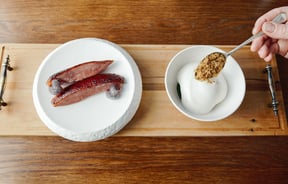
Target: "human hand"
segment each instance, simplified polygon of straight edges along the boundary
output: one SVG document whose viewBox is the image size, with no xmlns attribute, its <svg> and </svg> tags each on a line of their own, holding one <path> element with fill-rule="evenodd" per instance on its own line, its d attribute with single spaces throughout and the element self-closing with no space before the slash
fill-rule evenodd
<svg viewBox="0 0 288 184">
<path fill-rule="evenodd" d="M 288 58 L 288 20 L 287 22 L 288 16 L 288 6 L 284 7 L 281 7 L 273 9 L 266 13 L 260 17 L 259 17 L 255 23 L 252 33 L 255 34 L 263 30 L 264 34 L 264 35 L 260 37 L 253 40 L 250 49 L 254 52 L 258 52 L 259 57 L 262 58 L 266 61 L 270 61 L 272 58 L 273 54 L 279 54 L 285 57 L 286 58 Z M 284 24 L 281 24 L 273 23 L 272 20 L 274 18 L 281 13 L 285 13 L 286 15 L 286 20 Z"/>
</svg>

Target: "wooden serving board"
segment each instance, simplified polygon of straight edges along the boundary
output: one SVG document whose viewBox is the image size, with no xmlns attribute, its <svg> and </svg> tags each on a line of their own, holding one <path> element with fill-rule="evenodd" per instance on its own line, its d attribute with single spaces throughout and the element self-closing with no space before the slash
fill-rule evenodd
<svg viewBox="0 0 288 184">
<path fill-rule="evenodd" d="M 139 109 L 130 123 L 115 136 L 230 136 L 245 135 L 249 136 L 256 135 L 288 135 L 287 123 L 284 104 L 281 87 L 278 82 L 280 81 L 278 73 L 277 64 L 275 57 L 271 63 L 274 79 L 277 87 L 276 92 L 279 103 L 279 116 L 275 116 L 269 104 L 272 102 L 267 80 L 267 74 L 263 72 L 266 65 L 256 54 L 250 52 L 249 47 L 245 47 L 238 51 L 233 56 L 238 62 L 243 70 L 246 81 L 246 92 L 244 100 L 239 109 L 229 117 L 220 121 L 210 122 L 202 122 L 190 119 L 178 111 L 171 103 L 166 93 L 164 83 L 164 77 L 166 68 L 170 60 L 176 53 L 185 48 L 189 47 L 189 45 L 120 45 L 132 55 L 138 65 L 142 75 L 143 85 L 143 94 Z M 7 83 L 4 98 L 9 104 L 0 111 L 0 135 L 35 135 L 40 136 L 55 135 L 42 123 L 37 114 L 34 107 L 32 97 L 32 87 L 35 73 L 43 59 L 54 49 L 60 45 L 54 44 L 0 44 L 1 48 L 5 46 L 3 58 L 4 60 L 9 53 L 11 60 L 11 65 L 15 69 L 8 73 Z M 227 51 L 232 49 L 235 46 L 217 46 L 220 48 Z"/>
</svg>

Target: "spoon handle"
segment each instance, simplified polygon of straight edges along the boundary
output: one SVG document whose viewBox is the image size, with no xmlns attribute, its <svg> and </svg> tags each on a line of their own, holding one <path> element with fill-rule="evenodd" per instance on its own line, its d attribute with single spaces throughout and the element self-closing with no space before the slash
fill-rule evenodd
<svg viewBox="0 0 288 184">
<path fill-rule="evenodd" d="M 226 54 L 226 57 L 228 57 L 228 56 L 233 54 L 236 51 L 246 45 L 253 41 L 254 39 L 259 37 L 263 35 L 264 34 L 261 30 L 261 32 L 259 32 L 256 34 L 252 36 L 248 39 L 230 51 Z M 281 13 L 273 19 L 272 22 L 279 23 L 284 23 L 287 19 L 286 20 L 286 15 L 285 13 Z"/>
</svg>

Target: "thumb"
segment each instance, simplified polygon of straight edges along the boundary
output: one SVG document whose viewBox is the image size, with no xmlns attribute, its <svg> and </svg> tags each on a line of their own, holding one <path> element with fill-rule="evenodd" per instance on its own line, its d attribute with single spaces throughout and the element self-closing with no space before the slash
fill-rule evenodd
<svg viewBox="0 0 288 184">
<path fill-rule="evenodd" d="M 267 22 L 263 24 L 262 29 L 265 34 L 272 38 L 279 39 L 288 39 L 288 25 L 286 24 L 279 24 L 271 22 Z"/>
</svg>

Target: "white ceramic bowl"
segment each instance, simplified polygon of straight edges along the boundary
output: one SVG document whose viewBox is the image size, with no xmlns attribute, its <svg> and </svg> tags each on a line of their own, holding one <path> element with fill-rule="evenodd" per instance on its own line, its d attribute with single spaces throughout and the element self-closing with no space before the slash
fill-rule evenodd
<svg viewBox="0 0 288 184">
<path fill-rule="evenodd" d="M 227 81 L 228 89 L 227 95 L 223 101 L 215 106 L 209 113 L 205 114 L 197 114 L 190 111 L 184 108 L 178 95 L 177 90 L 177 78 L 179 70 L 185 65 L 192 62 L 196 62 L 198 63 L 207 55 L 213 52 L 225 52 L 218 48 L 212 46 L 202 45 L 197 45 L 189 47 L 183 50 L 178 53 L 173 57 L 168 65 L 165 75 L 165 83 L 166 91 L 172 104 L 182 113 L 187 116 L 193 119 L 201 121 L 215 121 L 223 119 L 231 115 L 238 109 L 242 102 L 245 95 L 246 87 L 245 78 L 240 66 L 232 56 L 228 56 L 225 66 L 221 72 Z"/>
</svg>

